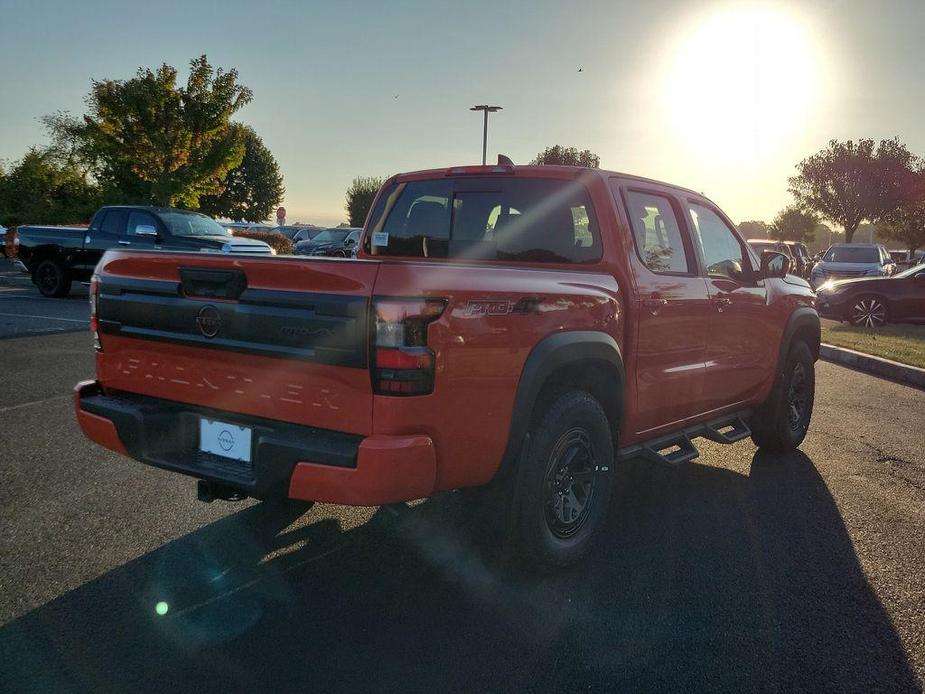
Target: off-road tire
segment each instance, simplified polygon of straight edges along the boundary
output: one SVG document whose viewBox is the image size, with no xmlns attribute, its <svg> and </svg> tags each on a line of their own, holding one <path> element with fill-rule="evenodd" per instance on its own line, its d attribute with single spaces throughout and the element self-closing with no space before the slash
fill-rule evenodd
<svg viewBox="0 0 925 694">
<path fill-rule="evenodd" d="M 560 395 L 534 417 L 529 446 L 522 455 L 517 475 L 519 501 L 515 521 L 515 535 L 519 542 L 522 557 L 533 567 L 541 570 L 565 566 L 576 562 L 589 550 L 594 536 L 604 523 L 612 490 L 615 448 L 611 424 L 599 402 L 587 392 L 575 390 Z M 573 514 L 575 518 L 569 522 L 562 521 Z"/>
<path fill-rule="evenodd" d="M 749 422 L 753 442 L 764 451 L 785 452 L 795 450 L 805 438 L 813 411 L 815 379 L 814 362 L 810 349 L 804 341 L 798 341 L 792 344 L 783 365 L 778 374 L 768 400 L 752 415 Z"/>
</svg>

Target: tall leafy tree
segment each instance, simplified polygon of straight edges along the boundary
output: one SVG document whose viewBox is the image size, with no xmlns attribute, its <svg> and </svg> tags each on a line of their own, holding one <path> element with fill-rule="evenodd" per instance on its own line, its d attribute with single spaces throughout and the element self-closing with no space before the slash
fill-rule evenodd
<svg viewBox="0 0 925 694">
<path fill-rule="evenodd" d="M 376 194 L 386 179 L 375 177 L 358 177 L 353 179 L 351 185 L 346 192 L 346 201 L 345 208 L 348 214 L 348 219 L 350 226 L 357 227 L 363 226 Z"/>
<path fill-rule="evenodd" d="M 554 145 L 539 153 L 531 163 L 535 165 L 560 165 L 577 166 L 591 168 L 599 168 L 600 164 L 599 156 L 587 149 L 579 151 L 576 147 L 564 147 L 560 145 Z"/>
<path fill-rule="evenodd" d="M 764 239 L 768 238 L 768 223 L 758 220 L 742 221 L 737 225 L 738 229 L 743 236 L 748 239 Z"/>
<path fill-rule="evenodd" d="M 779 212 L 770 226 L 769 230 L 773 237 L 780 241 L 796 241 L 806 243 L 812 242 L 815 237 L 815 230 L 819 220 L 815 214 L 804 210 L 792 204 Z"/>
<path fill-rule="evenodd" d="M 918 171 L 908 182 L 903 202 L 884 219 L 882 224 L 878 225 L 877 233 L 885 239 L 900 242 L 908 249 L 911 255 L 916 250 L 925 245 L 925 171 Z"/>
<path fill-rule="evenodd" d="M 858 227 L 865 220 L 873 222 L 881 220 L 898 207 L 904 196 L 909 174 L 915 163 L 915 158 L 902 143 L 895 139 L 881 141 L 878 145 L 872 139 L 861 139 L 856 142 L 831 140 L 827 148 L 803 160 L 797 167 L 798 174 L 789 179 L 790 190 L 800 206 L 843 228 L 847 243 L 851 242 Z"/>
<path fill-rule="evenodd" d="M 100 192 L 98 187 L 88 179 L 83 172 L 68 162 L 59 160 L 54 151 L 31 148 L 22 159 L 12 165 L 7 174 L 0 177 L 0 224 L 7 226 L 28 223 L 51 224 L 66 224 L 87 222 L 100 203 Z"/>
<path fill-rule="evenodd" d="M 140 68 L 133 79 L 94 81 L 87 99 L 89 111 L 80 121 L 58 114 L 46 120 L 46 125 L 58 136 L 57 143 L 71 144 L 74 155 L 93 162 L 95 174 L 105 188 L 121 192 L 123 198 L 143 197 L 155 204 L 197 207 L 201 196 L 221 193 L 226 174 L 240 164 L 245 154 L 244 132 L 231 124 L 230 117 L 252 99 L 252 91 L 239 84 L 237 70 L 213 69 L 204 55 L 191 61 L 190 72 L 185 86 L 178 84 L 176 69 L 163 63 L 156 71 Z"/>
<path fill-rule="evenodd" d="M 200 211 L 213 216 L 252 222 L 260 222 L 266 220 L 281 201 L 285 192 L 282 176 L 275 158 L 252 128 L 238 124 L 232 124 L 232 130 L 241 130 L 241 136 L 244 143 L 244 155 L 240 164 L 229 171 L 225 178 L 222 192 L 214 195 L 205 195 L 200 198 L 199 205 Z"/>
</svg>

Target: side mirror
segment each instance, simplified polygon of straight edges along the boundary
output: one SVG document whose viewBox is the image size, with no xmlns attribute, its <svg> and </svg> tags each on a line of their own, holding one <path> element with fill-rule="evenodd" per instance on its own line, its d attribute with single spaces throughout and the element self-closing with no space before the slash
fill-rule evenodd
<svg viewBox="0 0 925 694">
<path fill-rule="evenodd" d="M 762 252 L 760 264 L 760 279 L 773 278 L 782 278 L 787 275 L 790 269 L 790 261 L 784 254 L 773 251 L 766 250 Z"/>
<path fill-rule="evenodd" d="M 158 233 L 156 227 L 152 225 L 139 224 L 135 228 L 134 235 L 138 236 L 153 237 L 157 237 Z"/>
<path fill-rule="evenodd" d="M 357 243 L 356 239 L 347 239 L 344 245 L 349 247 L 354 245 Z"/>
</svg>

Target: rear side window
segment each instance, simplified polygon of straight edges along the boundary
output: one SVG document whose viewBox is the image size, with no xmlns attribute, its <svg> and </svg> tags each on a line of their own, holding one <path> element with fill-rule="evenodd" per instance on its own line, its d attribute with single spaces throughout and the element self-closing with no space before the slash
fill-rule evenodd
<svg viewBox="0 0 925 694">
<path fill-rule="evenodd" d="M 125 234 L 128 211 L 123 209 L 111 209 L 106 212 L 101 225 L 100 230 L 104 233 L 115 235 L 121 235 Z"/>
<path fill-rule="evenodd" d="M 633 231 L 634 238 L 640 257 L 650 270 L 660 273 L 676 273 L 685 274 L 690 272 L 690 264 L 685 248 L 682 235 L 674 208 L 667 197 L 649 193 L 629 191 L 626 195 L 626 200 Z"/>
<path fill-rule="evenodd" d="M 381 197 L 372 217 L 366 241 L 366 251 L 374 255 L 440 258 L 465 258 L 519 262 L 592 263 L 601 258 L 601 242 L 595 216 L 586 190 L 580 182 L 540 179 L 465 178 L 392 184 Z"/>
</svg>

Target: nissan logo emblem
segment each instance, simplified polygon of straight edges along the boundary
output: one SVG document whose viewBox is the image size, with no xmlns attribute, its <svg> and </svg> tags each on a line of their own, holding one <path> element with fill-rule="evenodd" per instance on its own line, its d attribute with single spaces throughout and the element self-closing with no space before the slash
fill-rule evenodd
<svg viewBox="0 0 925 694">
<path fill-rule="evenodd" d="M 202 335 L 208 338 L 213 338 L 218 334 L 221 328 L 221 317 L 217 309 L 211 305 L 207 305 L 202 307 L 199 311 L 196 319 L 196 323 Z"/>
<path fill-rule="evenodd" d="M 222 430 L 217 438 L 219 444 L 224 451 L 229 451 L 234 445 L 234 438 L 232 434 L 227 430 Z"/>
</svg>

